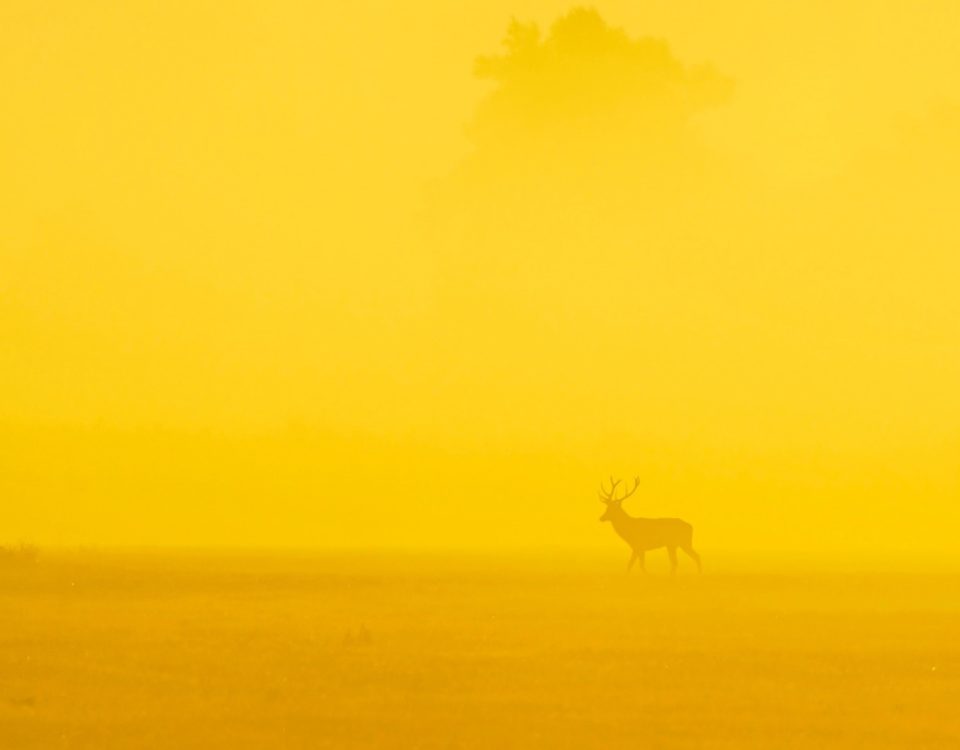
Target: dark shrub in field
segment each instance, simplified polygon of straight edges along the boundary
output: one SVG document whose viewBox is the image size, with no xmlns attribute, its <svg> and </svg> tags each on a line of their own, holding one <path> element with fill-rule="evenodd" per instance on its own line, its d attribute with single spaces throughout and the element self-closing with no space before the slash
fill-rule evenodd
<svg viewBox="0 0 960 750">
<path fill-rule="evenodd" d="M 19 545 L 11 546 L 0 546 L 0 565 L 31 565 L 36 563 L 39 557 L 39 550 L 36 546 L 20 543 Z"/>
</svg>

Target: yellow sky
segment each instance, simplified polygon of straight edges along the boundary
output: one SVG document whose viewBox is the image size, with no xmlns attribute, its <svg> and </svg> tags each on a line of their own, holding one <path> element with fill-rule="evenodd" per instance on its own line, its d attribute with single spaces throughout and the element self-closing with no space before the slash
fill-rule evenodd
<svg viewBox="0 0 960 750">
<path fill-rule="evenodd" d="M 0 490 L 12 509 L 1 541 L 449 547 L 606 545 L 593 487 L 606 472 L 641 473 L 645 486 L 631 510 L 690 519 L 705 549 L 953 557 L 960 490 L 958 228 L 952 203 L 960 170 L 960 10 L 952 2 L 890 3 L 607 2 L 596 7 L 607 22 L 633 39 L 654 38 L 634 66 L 603 34 L 573 54 L 549 30 L 571 6 L 554 2 L 361 2 L 305 7 L 299 3 L 32 3 L 13 0 L 0 9 L 0 163 L 5 177 L 0 188 Z M 473 77 L 476 57 L 498 55 L 511 17 L 540 24 L 543 56 L 502 84 Z M 727 87 L 709 106 L 698 104 L 706 64 Z"/>
</svg>

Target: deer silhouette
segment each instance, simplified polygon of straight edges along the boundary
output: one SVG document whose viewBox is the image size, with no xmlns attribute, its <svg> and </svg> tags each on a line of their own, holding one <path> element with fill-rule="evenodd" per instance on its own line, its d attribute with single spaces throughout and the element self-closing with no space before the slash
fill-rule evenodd
<svg viewBox="0 0 960 750">
<path fill-rule="evenodd" d="M 634 486 L 621 497 L 616 497 L 616 491 L 621 480 L 615 480 L 610 476 L 611 487 L 608 493 L 601 481 L 600 499 L 608 507 L 599 520 L 611 522 L 614 531 L 631 547 L 632 553 L 626 569 L 629 574 L 635 562 L 639 561 L 641 571 L 645 571 L 645 551 L 667 547 L 671 565 L 671 574 L 675 574 L 677 567 L 677 547 L 681 549 L 697 563 L 698 571 L 702 572 L 700 556 L 692 547 L 693 525 L 677 518 L 641 518 L 629 516 L 622 508 L 623 501 L 633 495 L 639 486 L 641 480 L 636 476 Z"/>
</svg>

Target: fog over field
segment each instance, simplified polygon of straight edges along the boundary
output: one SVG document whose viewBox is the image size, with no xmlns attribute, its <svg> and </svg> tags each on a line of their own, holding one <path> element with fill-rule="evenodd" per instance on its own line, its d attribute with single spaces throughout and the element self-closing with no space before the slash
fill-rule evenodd
<svg viewBox="0 0 960 750">
<path fill-rule="evenodd" d="M 6 500 L 2 543 L 450 549 L 519 546 L 598 547 L 592 503 L 598 481 L 612 472 L 644 481 L 634 512 L 689 517 L 706 543 L 731 552 L 797 552 L 817 557 L 958 559 L 960 319 L 955 198 L 960 165 L 959 27 L 956 4 L 796 3 L 611 1 L 591 9 L 552 1 L 396 4 L 378 0 L 329 6 L 214 2 L 46 4 L 15 0 L 3 9 L 1 85 L 9 116 L 0 121 L 0 198 L 0 490 Z"/>
<path fill-rule="evenodd" d="M 3 0 L 0 12 L 0 750 L 167 748 L 958 748 L 960 593 L 960 220 L 960 5 L 954 0 L 773 3 L 756 0 L 554 0 L 274 2 L 203 0 Z"/>
</svg>

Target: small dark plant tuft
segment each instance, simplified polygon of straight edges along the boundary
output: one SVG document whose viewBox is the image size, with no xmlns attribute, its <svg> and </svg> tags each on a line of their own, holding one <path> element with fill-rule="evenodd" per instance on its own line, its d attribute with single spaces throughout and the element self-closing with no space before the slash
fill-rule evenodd
<svg viewBox="0 0 960 750">
<path fill-rule="evenodd" d="M 39 548 L 34 545 L 22 543 L 16 545 L 4 546 L 0 545 L 0 565 L 15 566 L 35 565 L 39 559 Z"/>
</svg>

